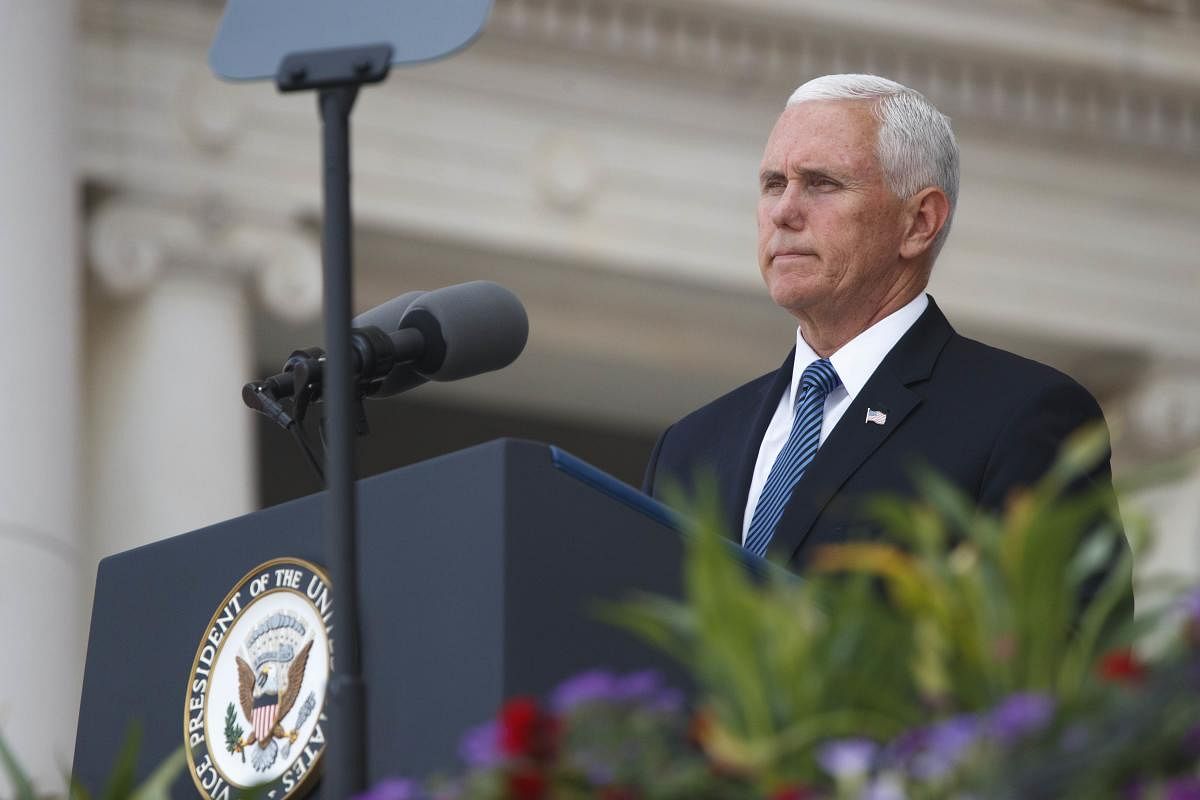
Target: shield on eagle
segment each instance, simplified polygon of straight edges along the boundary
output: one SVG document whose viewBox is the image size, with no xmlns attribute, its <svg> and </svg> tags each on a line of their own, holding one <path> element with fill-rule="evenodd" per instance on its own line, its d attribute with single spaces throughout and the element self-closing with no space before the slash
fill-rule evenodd
<svg viewBox="0 0 1200 800">
<path fill-rule="evenodd" d="M 245 746 L 257 745 L 254 761 L 255 769 L 267 769 L 275 758 L 275 738 L 290 739 L 281 722 L 293 707 L 300 692 L 309 655 L 313 642 L 311 638 L 301 646 L 308 635 L 304 622 L 294 615 L 286 612 L 276 612 L 258 624 L 247 637 L 244 651 L 247 658 L 237 657 L 239 685 L 239 701 L 243 714 L 251 723 L 253 731 Z"/>
<path fill-rule="evenodd" d="M 276 694 L 260 696 L 254 700 L 252 723 L 256 740 L 262 745 L 267 741 L 275 723 L 275 713 L 278 706 Z"/>
</svg>

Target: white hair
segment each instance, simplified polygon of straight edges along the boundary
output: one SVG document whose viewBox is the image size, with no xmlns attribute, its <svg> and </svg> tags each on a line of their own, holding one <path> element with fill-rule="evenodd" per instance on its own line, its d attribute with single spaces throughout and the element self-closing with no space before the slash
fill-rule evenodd
<svg viewBox="0 0 1200 800">
<path fill-rule="evenodd" d="M 900 198 L 909 198 L 928 186 L 938 186 L 949 200 L 949 216 L 930 249 L 935 259 L 949 232 L 957 201 L 959 184 L 959 149 L 948 118 L 939 111 L 919 92 L 886 78 L 862 74 L 822 75 L 803 84 L 789 98 L 787 105 L 820 100 L 870 100 L 879 124 L 876 147 L 876 154 L 890 189 Z"/>
</svg>

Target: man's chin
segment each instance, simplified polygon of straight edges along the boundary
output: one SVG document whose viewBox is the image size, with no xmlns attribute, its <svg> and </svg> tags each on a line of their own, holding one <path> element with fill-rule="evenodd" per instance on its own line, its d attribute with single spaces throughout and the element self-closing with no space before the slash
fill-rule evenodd
<svg viewBox="0 0 1200 800">
<path fill-rule="evenodd" d="M 770 287 L 770 294 L 774 303 L 794 316 L 803 314 L 819 303 L 820 299 L 819 294 L 811 288 L 788 283 L 781 285 L 777 283 Z"/>
</svg>

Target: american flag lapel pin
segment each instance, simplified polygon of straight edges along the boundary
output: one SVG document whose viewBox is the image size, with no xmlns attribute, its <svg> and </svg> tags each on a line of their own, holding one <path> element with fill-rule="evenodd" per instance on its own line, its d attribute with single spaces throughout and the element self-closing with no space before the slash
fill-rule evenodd
<svg viewBox="0 0 1200 800">
<path fill-rule="evenodd" d="M 874 409 L 867 407 L 865 421 L 867 423 L 874 423 L 882 426 L 886 424 L 887 416 L 886 411 Z"/>
</svg>

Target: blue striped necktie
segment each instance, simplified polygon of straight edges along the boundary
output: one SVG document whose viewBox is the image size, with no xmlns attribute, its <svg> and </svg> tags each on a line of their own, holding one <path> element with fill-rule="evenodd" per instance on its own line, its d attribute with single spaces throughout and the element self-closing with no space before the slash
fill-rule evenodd
<svg viewBox="0 0 1200 800">
<path fill-rule="evenodd" d="M 744 547 L 756 555 L 763 556 L 794 488 L 804 474 L 818 450 L 824 414 L 825 397 L 842 382 L 830 361 L 821 358 L 809 365 L 803 372 L 796 402 L 792 430 L 782 450 L 773 464 L 751 520 Z"/>
</svg>

